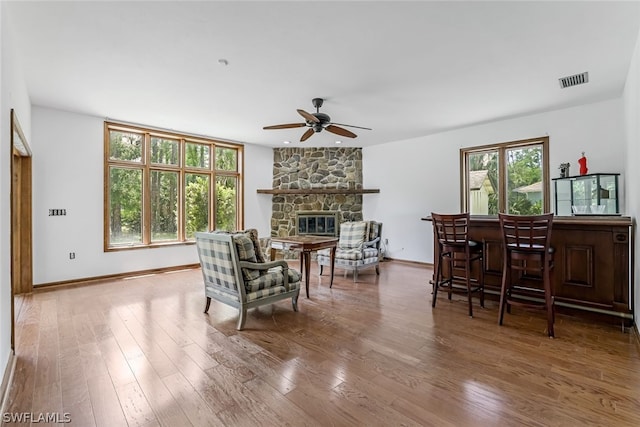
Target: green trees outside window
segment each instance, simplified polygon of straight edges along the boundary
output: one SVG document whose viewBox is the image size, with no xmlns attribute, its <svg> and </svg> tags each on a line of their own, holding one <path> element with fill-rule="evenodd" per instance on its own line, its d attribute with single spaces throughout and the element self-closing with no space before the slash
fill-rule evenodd
<svg viewBox="0 0 640 427">
<path fill-rule="evenodd" d="M 216 229 L 229 230 L 233 230 L 237 229 L 235 219 L 237 216 L 237 206 L 236 202 L 237 196 L 237 178 L 228 176 L 220 177 L 220 176 L 216 178 L 216 193 L 217 197 L 216 210 Z"/>
<path fill-rule="evenodd" d="M 170 241 L 178 239 L 178 173 L 152 170 L 151 173 L 150 198 L 151 218 L 151 241 Z"/>
<path fill-rule="evenodd" d="M 112 131 L 110 134 L 110 141 L 109 148 L 110 160 L 118 160 L 138 163 L 142 161 L 142 144 L 144 136 L 142 134 L 136 133 L 116 131 Z"/>
<path fill-rule="evenodd" d="M 506 203 L 507 209 L 507 213 L 518 215 L 535 215 L 543 213 L 543 153 L 542 144 L 537 144 L 532 146 L 520 148 L 506 149 L 506 156 L 507 184 L 507 199 Z"/>
<path fill-rule="evenodd" d="M 175 140 L 151 137 L 151 163 L 158 164 L 179 165 L 179 141 Z"/>
<path fill-rule="evenodd" d="M 214 229 L 231 230 L 241 228 L 242 220 L 240 197 L 242 146 L 203 139 L 197 139 L 177 134 L 163 134 L 151 130 L 105 122 L 105 250 L 127 247 L 142 247 L 193 240 L 196 232 Z"/>
<path fill-rule="evenodd" d="M 109 215 L 110 221 L 110 228 L 109 239 L 112 245 L 125 245 L 138 244 L 142 242 L 142 174 L 140 170 L 111 167 L 109 183 L 110 193 Z"/>
<path fill-rule="evenodd" d="M 207 175 L 187 173 L 186 176 L 185 199 L 186 223 L 186 239 L 193 239 L 196 232 L 208 229 L 209 219 L 209 199 L 210 177 Z"/>
<path fill-rule="evenodd" d="M 209 169 L 210 165 L 209 161 L 210 157 L 210 146 L 203 144 L 198 144 L 186 142 L 188 143 L 185 143 L 186 149 L 185 163 L 186 167 L 200 168 Z"/>
<path fill-rule="evenodd" d="M 550 192 L 548 160 L 548 137 L 461 149 L 462 181 L 463 185 L 462 209 L 476 215 L 496 215 L 500 212 L 518 215 L 534 215 L 550 211 Z"/>
</svg>

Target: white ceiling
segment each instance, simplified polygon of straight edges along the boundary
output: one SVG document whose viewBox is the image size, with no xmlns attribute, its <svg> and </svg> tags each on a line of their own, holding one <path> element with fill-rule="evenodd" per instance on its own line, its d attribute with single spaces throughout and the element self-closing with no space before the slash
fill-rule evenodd
<svg viewBox="0 0 640 427">
<path fill-rule="evenodd" d="M 374 128 L 370 130 L 350 129 L 359 135 L 355 140 L 344 138 L 344 145 L 362 147 L 436 133 L 455 128 L 618 97 L 622 92 L 640 25 L 639 1 L 565 2 L 341 2 L 319 1 L 279 2 L 207 2 L 89 1 L 81 2 L 7 2 L 7 19 L 33 104 L 242 142 L 279 147 L 285 139 L 296 145 L 305 129 L 263 130 L 262 126 L 303 121 L 295 109 L 314 112 L 311 99 L 318 96 L 327 99 L 321 110 L 336 122 Z M 561 90 L 557 78 L 588 71 L 590 83 Z M 325 131 L 312 136 L 303 146 L 331 146 L 338 137 Z M 222 57 L 228 61 L 227 67 L 218 64 Z"/>
</svg>

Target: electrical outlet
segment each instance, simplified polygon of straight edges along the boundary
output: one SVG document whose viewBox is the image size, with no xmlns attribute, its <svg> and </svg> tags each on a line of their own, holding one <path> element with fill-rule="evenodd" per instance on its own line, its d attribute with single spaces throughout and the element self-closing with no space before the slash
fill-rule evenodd
<svg viewBox="0 0 640 427">
<path fill-rule="evenodd" d="M 76 254 L 74 253 L 76 252 L 70 252 L 69 255 L 69 259 L 73 260 L 74 259 L 75 259 Z"/>
</svg>

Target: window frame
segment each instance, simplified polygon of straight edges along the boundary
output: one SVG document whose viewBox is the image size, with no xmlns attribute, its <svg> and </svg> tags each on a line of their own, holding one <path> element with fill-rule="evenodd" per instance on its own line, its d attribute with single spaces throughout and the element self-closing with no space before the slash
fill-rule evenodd
<svg viewBox="0 0 640 427">
<path fill-rule="evenodd" d="M 460 204 L 462 212 L 467 212 L 470 208 L 469 173 L 468 169 L 469 161 L 469 155 L 489 151 L 498 151 L 498 212 L 502 213 L 506 212 L 507 204 L 507 157 L 505 154 L 509 149 L 525 148 L 529 146 L 542 146 L 542 213 L 551 212 L 551 199 L 550 194 L 551 190 L 549 164 L 549 136 L 492 144 L 462 148 L 460 150 Z M 485 215 L 473 214 L 471 216 L 483 216 Z M 496 217 L 491 214 L 487 216 Z"/>
<path fill-rule="evenodd" d="M 222 176 L 230 176 L 236 179 L 236 229 L 244 229 L 244 145 L 189 134 L 110 121 L 104 121 L 104 178 L 103 221 L 104 231 L 103 240 L 104 252 L 194 244 L 194 238 L 187 239 L 185 187 L 187 174 L 205 175 L 209 177 L 208 230 L 214 229 L 216 222 L 216 178 Z M 140 170 L 142 174 L 141 215 L 141 243 L 111 244 L 110 215 L 110 172 L 112 167 Z M 178 173 L 177 228 L 177 240 L 152 241 L 151 218 L 151 176 L 153 171 Z M 110 158 L 110 131 L 143 134 L 141 161 L 115 160 Z M 178 140 L 178 164 L 151 163 L 151 142 L 152 138 Z M 209 147 L 209 166 L 205 168 L 186 166 L 186 144 L 201 144 Z M 216 170 L 216 147 L 232 149 L 236 151 L 236 170 Z"/>
</svg>

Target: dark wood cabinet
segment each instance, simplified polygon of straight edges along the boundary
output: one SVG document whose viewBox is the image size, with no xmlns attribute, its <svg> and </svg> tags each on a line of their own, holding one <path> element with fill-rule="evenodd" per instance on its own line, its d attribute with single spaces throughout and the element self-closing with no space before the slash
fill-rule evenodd
<svg viewBox="0 0 640 427">
<path fill-rule="evenodd" d="M 554 269 L 552 279 L 556 305 L 588 310 L 620 317 L 626 319 L 632 319 L 633 312 L 631 291 L 633 268 L 632 246 L 633 232 L 633 223 L 630 217 L 555 217 L 553 222 L 552 237 L 552 245 L 554 249 Z M 501 285 L 503 256 L 501 233 L 497 217 L 472 217 L 469 233 L 471 239 L 482 243 L 485 251 L 484 263 L 485 281 L 485 289 L 490 293 L 499 294 Z M 534 288 L 542 288 L 542 279 L 537 277 L 524 277 L 523 282 Z M 438 247 L 434 243 L 434 263 L 438 260 Z"/>
</svg>

